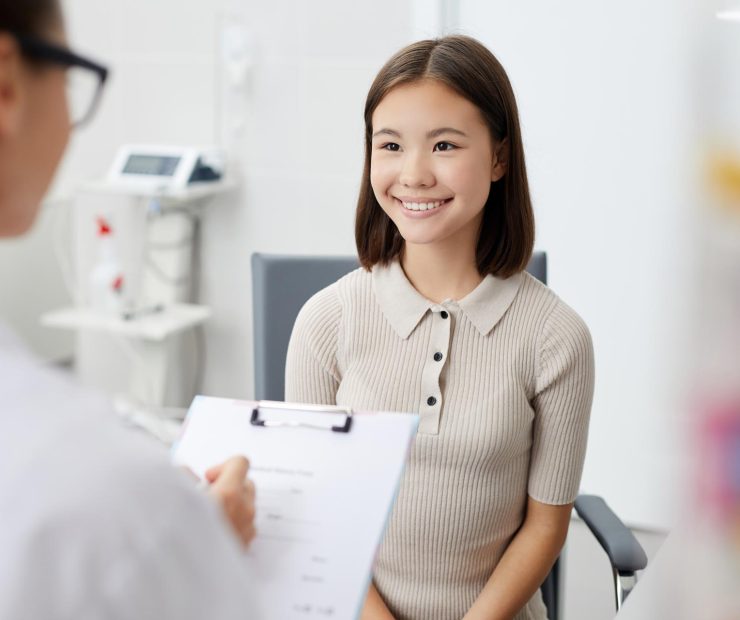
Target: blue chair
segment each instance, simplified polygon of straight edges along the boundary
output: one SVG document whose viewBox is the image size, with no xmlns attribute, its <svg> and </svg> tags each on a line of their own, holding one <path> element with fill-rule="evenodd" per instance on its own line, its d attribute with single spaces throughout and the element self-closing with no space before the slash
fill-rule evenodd
<svg viewBox="0 0 740 620">
<path fill-rule="evenodd" d="M 284 401 L 284 374 L 288 346 L 294 323 L 300 309 L 311 296 L 359 266 L 356 257 L 298 256 L 255 253 L 252 257 L 255 396 L 257 400 Z M 648 557 L 630 530 L 626 528 L 601 497 L 582 495 L 575 500 L 575 511 L 587 525 L 609 557 L 613 573 L 617 611 L 636 583 L 636 571 L 645 569 Z M 561 559 L 558 558 L 541 588 L 550 620 L 560 620 Z M 547 280 L 547 258 L 545 252 L 535 252 L 527 268 L 528 272 L 545 284 Z"/>
</svg>

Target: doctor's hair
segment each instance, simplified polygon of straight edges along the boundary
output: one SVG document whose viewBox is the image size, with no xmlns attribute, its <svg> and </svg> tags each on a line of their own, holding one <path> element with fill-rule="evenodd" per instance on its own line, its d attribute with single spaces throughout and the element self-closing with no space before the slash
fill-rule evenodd
<svg viewBox="0 0 740 620">
<path fill-rule="evenodd" d="M 4 31 L 23 36 L 42 36 L 50 29 L 62 23 L 62 13 L 58 0 L 0 0 L 0 32 Z"/>
<path fill-rule="evenodd" d="M 499 181 L 491 183 L 490 192 L 485 205 L 476 251 L 478 273 L 505 278 L 520 272 L 526 268 L 533 250 L 535 228 L 516 101 L 510 82 L 501 64 L 485 46 L 471 37 L 455 35 L 414 43 L 401 50 L 382 67 L 371 86 L 365 103 L 365 160 L 356 214 L 355 235 L 360 263 L 368 271 L 377 263 L 386 264 L 401 254 L 404 241 L 397 227 L 382 209 L 375 196 L 371 185 L 372 117 L 375 110 L 386 95 L 397 86 L 431 79 L 442 83 L 475 105 L 480 111 L 490 133 L 494 149 L 499 149 L 503 140 L 507 141 L 502 157 L 507 163 L 506 173 Z"/>
</svg>

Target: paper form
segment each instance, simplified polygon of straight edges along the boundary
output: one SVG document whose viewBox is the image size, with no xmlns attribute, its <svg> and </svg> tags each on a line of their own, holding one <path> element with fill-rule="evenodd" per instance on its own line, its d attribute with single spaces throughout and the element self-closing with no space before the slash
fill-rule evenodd
<svg viewBox="0 0 740 620">
<path fill-rule="evenodd" d="M 201 478 L 207 468 L 239 453 L 250 458 L 250 476 L 256 485 L 257 535 L 247 555 L 255 582 L 249 586 L 255 595 L 256 620 L 300 620 L 327 619 L 350 620 L 359 616 L 370 579 L 371 564 L 394 499 L 411 440 L 415 434 L 419 417 L 411 414 L 375 413 L 355 413 L 349 434 L 305 428 L 264 428 L 251 425 L 250 418 L 256 403 L 198 396 L 190 408 L 182 437 L 173 450 L 174 462 L 188 466 Z M 294 410 L 260 409 L 261 419 L 308 422 L 325 427 L 344 423 L 344 414 L 303 411 L 298 404 Z"/>
</svg>

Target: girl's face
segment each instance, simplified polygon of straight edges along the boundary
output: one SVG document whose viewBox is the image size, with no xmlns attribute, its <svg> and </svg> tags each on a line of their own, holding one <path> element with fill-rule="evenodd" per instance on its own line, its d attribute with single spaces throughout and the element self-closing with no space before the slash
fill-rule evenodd
<svg viewBox="0 0 740 620">
<path fill-rule="evenodd" d="M 23 58 L 14 39 L 8 35 L 0 33 L 0 236 L 14 236 L 26 232 L 33 222 L 41 202 L 52 180 L 69 138 L 70 126 L 66 96 L 66 73 L 59 67 L 31 65 Z M 64 36 L 61 26 L 44 36 L 47 41 L 64 44 Z"/>
<path fill-rule="evenodd" d="M 429 79 L 395 87 L 381 101 L 372 115 L 371 185 L 378 202 L 397 227 L 407 244 L 434 244 L 453 241 L 474 248 L 477 243 L 480 224 L 491 183 L 499 180 L 505 174 L 505 164 L 496 156 L 489 129 L 477 107 L 439 81 Z"/>
</svg>

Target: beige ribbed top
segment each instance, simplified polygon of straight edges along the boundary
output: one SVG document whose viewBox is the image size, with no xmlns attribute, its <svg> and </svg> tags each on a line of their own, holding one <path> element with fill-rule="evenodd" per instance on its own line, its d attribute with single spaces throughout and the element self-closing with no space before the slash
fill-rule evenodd
<svg viewBox="0 0 740 620">
<path fill-rule="evenodd" d="M 420 413 L 420 426 L 374 569 L 374 583 L 397 620 L 460 620 L 478 596 L 524 518 L 527 495 L 546 504 L 568 504 L 576 497 L 584 458 L 594 379 L 592 342 L 583 321 L 551 291 L 526 272 L 504 280 L 489 275 L 464 299 L 436 304 L 422 297 L 411 284 L 397 261 L 387 267 L 375 266 L 371 273 L 358 269 L 310 298 L 298 316 L 289 347 L 286 371 L 286 401 L 340 405 L 359 409 Z M 539 592 L 517 616 L 517 620 L 547 617 Z"/>
</svg>

